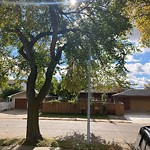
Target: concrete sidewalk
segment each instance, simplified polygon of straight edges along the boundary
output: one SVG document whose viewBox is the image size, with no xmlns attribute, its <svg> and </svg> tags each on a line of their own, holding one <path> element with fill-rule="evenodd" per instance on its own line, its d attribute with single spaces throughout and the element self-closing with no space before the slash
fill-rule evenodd
<svg viewBox="0 0 150 150">
<path fill-rule="evenodd" d="M 27 111 L 25 110 L 9 110 L 1 112 L 0 113 L 0 119 L 27 119 Z M 111 116 L 109 117 L 113 119 L 91 119 L 91 122 L 110 122 L 125 123 L 130 123 L 131 121 L 132 120 L 127 120 L 123 117 L 119 116 Z M 87 121 L 87 119 L 85 118 L 69 118 L 53 117 L 39 117 L 40 120 L 55 120 L 70 121 Z"/>
<path fill-rule="evenodd" d="M 124 117 L 122 116 L 116 116 L 110 115 L 110 118 L 112 119 L 91 119 L 91 122 L 109 122 L 126 123 L 149 123 L 150 121 L 150 113 L 147 113 L 134 112 L 130 113 L 125 113 Z M 27 111 L 25 110 L 19 110 L 15 109 L 17 110 L 9 110 L 1 112 L 0 113 L 0 119 L 27 119 Z M 87 119 L 85 118 L 64 118 L 54 117 L 56 118 L 52 117 L 39 117 L 40 120 L 54 120 L 71 121 L 87 121 Z"/>
</svg>

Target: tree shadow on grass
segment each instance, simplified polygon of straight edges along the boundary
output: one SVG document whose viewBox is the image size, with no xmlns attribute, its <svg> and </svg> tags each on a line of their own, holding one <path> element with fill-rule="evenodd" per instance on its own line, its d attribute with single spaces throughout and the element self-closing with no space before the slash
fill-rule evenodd
<svg viewBox="0 0 150 150">
<path fill-rule="evenodd" d="M 110 143 L 111 142 L 105 142 L 107 141 L 103 139 L 99 136 L 95 136 L 92 132 L 90 135 L 90 144 L 86 144 L 86 136 L 85 134 L 81 134 L 77 132 L 72 132 L 74 133 L 69 133 L 69 134 L 63 137 L 62 136 L 57 138 L 56 139 L 57 143 L 52 144 L 52 146 L 55 146 L 55 144 L 63 149 L 78 150 L 123 150 L 123 148 L 121 146 L 114 142 Z"/>
<path fill-rule="evenodd" d="M 11 149 L 20 150 L 32 150 L 36 147 L 34 146 L 27 146 L 23 145 L 24 139 L 20 139 L 14 138 L 16 139 L 11 139 L 7 138 L 9 139 L 0 139 L 0 143 L 1 147 L 0 145 L 0 150 L 13 150 Z"/>
<path fill-rule="evenodd" d="M 36 147 L 34 146 L 28 146 L 22 145 L 18 145 L 17 147 L 16 145 L 16 150 L 32 150 Z M 10 150 L 11 150 L 11 149 L 10 148 Z"/>
</svg>

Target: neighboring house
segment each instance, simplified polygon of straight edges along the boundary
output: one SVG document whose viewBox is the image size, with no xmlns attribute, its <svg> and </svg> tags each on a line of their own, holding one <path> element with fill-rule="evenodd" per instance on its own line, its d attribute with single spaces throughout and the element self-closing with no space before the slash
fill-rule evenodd
<svg viewBox="0 0 150 150">
<path fill-rule="evenodd" d="M 8 96 L 10 102 L 11 100 L 12 102 L 13 108 L 16 109 L 27 109 L 28 104 L 27 101 L 26 91 L 21 91 L 23 92 L 16 93 L 12 95 Z M 40 109 L 42 108 L 42 104 L 41 102 Z M 35 89 L 36 95 L 38 93 Z"/>
<path fill-rule="evenodd" d="M 150 112 L 150 89 L 132 89 L 119 93 L 113 95 L 113 98 L 115 102 L 123 102 L 124 104 L 124 108 L 125 110 L 134 111 L 141 111 L 146 112 L 146 111 Z"/>
<path fill-rule="evenodd" d="M 102 101 L 102 96 L 103 92 L 100 92 L 96 90 L 91 90 L 91 96 L 93 101 Z M 78 100 L 79 101 L 87 101 L 88 97 L 88 92 L 84 90 L 82 90 L 79 95 Z M 113 91 L 110 91 L 106 93 L 106 97 L 108 102 L 112 102 L 113 100 L 112 95 L 118 93 L 116 92 L 112 90 Z"/>
<path fill-rule="evenodd" d="M 8 96 L 10 102 L 11 100 L 12 102 L 14 110 L 15 109 L 26 109 L 27 107 L 27 102 L 26 91 L 24 91 L 22 92 L 16 93 L 12 95 Z"/>
</svg>

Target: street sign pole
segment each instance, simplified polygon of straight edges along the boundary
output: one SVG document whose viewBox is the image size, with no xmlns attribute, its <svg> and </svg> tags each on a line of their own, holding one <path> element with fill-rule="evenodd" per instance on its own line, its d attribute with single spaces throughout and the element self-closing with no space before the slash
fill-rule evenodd
<svg viewBox="0 0 150 150">
<path fill-rule="evenodd" d="M 87 112 L 87 144 L 90 144 L 90 106 L 91 92 L 91 33 L 89 38 L 90 42 L 89 53 L 88 68 L 88 98 L 87 109 L 88 107 Z"/>
</svg>

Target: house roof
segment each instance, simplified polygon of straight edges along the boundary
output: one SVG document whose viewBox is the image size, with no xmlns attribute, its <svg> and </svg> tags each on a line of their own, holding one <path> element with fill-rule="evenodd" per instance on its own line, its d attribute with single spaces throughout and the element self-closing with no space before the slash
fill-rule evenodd
<svg viewBox="0 0 150 150">
<path fill-rule="evenodd" d="M 26 92 L 27 91 L 22 91 L 8 96 L 10 98 L 21 94 Z"/>
<path fill-rule="evenodd" d="M 23 93 L 26 93 L 28 91 L 22 91 L 8 96 L 9 98 L 19 95 Z M 35 91 L 36 95 L 38 93 L 36 89 Z"/>
<path fill-rule="evenodd" d="M 105 93 L 102 91 L 100 91 L 93 89 L 92 88 L 90 92 L 93 93 Z M 106 92 L 107 93 L 118 93 L 114 90 L 108 90 L 110 91 Z M 84 90 L 80 91 L 80 93 L 88 93 L 88 91 L 87 90 Z"/>
<path fill-rule="evenodd" d="M 119 93 L 112 95 L 116 97 L 117 96 L 150 96 L 150 89 L 130 89 L 123 92 Z"/>
</svg>

